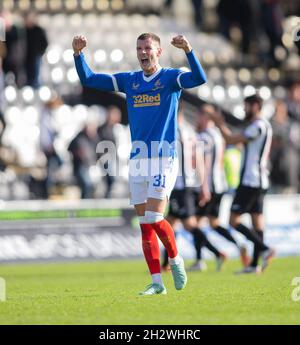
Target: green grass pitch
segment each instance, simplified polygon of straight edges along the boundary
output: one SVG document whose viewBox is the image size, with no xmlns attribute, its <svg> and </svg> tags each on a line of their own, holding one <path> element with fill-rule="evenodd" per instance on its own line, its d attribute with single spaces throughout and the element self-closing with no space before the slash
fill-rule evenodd
<svg viewBox="0 0 300 345">
<path fill-rule="evenodd" d="M 294 302 L 291 297 L 293 289 L 292 279 L 300 275 L 300 260 L 296 257 L 276 259 L 264 274 L 259 276 L 251 275 L 237 276 L 232 273 L 241 267 L 237 260 L 227 262 L 222 273 L 214 272 L 214 261 L 209 261 L 209 270 L 203 273 L 195 272 L 188 274 L 188 285 L 184 291 L 175 291 L 170 273 L 164 273 L 164 281 L 168 291 L 168 295 L 147 296 L 143 297 L 136 294 L 150 282 L 145 264 L 142 260 L 132 261 L 110 261 L 56 264 L 42 264 L 0 265 L 0 276 L 6 280 L 7 297 L 5 302 L 0 302 L 0 324 L 150 324 L 296 324 L 300 324 L 300 302 Z"/>
</svg>

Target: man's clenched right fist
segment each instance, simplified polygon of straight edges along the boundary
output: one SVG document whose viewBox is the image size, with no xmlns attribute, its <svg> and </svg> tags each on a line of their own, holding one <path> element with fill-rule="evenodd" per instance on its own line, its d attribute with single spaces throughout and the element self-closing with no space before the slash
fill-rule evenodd
<svg viewBox="0 0 300 345">
<path fill-rule="evenodd" d="M 86 37 L 82 36 L 75 36 L 73 39 L 72 45 L 74 52 L 75 56 L 76 55 L 80 54 L 81 50 L 87 46 L 87 41 Z"/>
</svg>

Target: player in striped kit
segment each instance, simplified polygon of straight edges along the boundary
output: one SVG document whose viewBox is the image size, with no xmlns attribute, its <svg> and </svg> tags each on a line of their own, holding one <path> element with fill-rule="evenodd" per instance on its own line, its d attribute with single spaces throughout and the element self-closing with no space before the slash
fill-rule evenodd
<svg viewBox="0 0 300 345">
<path fill-rule="evenodd" d="M 208 188 L 201 188 L 202 200 L 195 211 L 199 222 L 201 223 L 203 218 L 207 217 L 212 229 L 232 243 L 238 248 L 242 264 L 246 267 L 249 263 L 249 259 L 246 252 L 246 247 L 240 246 L 228 230 L 221 226 L 219 222 L 219 210 L 223 195 L 227 190 L 227 186 L 223 162 L 225 146 L 224 140 L 220 131 L 215 125 L 211 119 L 216 110 L 215 106 L 211 104 L 205 104 L 201 106 L 197 115 L 197 120 L 198 140 L 204 143 L 204 161 L 205 169 L 203 186 L 208 186 Z M 196 262 L 194 267 L 196 270 L 199 264 Z"/>
<path fill-rule="evenodd" d="M 143 252 L 152 278 L 152 283 L 147 286 L 141 295 L 166 294 L 166 289 L 163 283 L 160 268 L 160 254 L 157 236 L 159 237 L 168 252 L 175 287 L 178 291 L 185 287 L 187 280 L 183 259 L 178 253 L 173 229 L 163 216 L 168 199 L 176 179 L 178 167 L 178 163 L 176 151 L 177 116 L 178 102 L 183 88 L 192 88 L 206 82 L 206 78 L 200 63 L 187 39 L 181 35 L 174 37 L 171 42 L 173 46 L 184 51 L 192 71 L 184 73 L 181 69 L 163 68 L 159 65 L 159 59 L 162 53 L 160 38 L 152 33 L 145 33 L 138 36 L 136 46 L 137 56 L 141 69 L 140 71 L 111 74 L 93 73 L 88 66 L 81 51 L 87 44 L 86 38 L 82 36 L 76 36 L 73 40 L 74 58 L 77 71 L 83 86 L 109 91 L 118 91 L 126 94 L 126 98 L 132 144 L 129 166 L 129 184 L 131 201 L 140 220 Z"/>
<path fill-rule="evenodd" d="M 248 125 L 242 133 L 232 133 L 225 123 L 223 117 L 219 114 L 211 114 L 211 117 L 219 128 L 223 136 L 228 144 L 236 144 L 240 143 L 244 144 L 243 162 L 241 171 L 240 182 L 231 206 L 230 225 L 235 229 L 241 233 L 248 239 L 254 243 L 253 259 L 249 265 L 239 273 L 257 273 L 266 269 L 267 266 L 275 254 L 274 250 L 265 244 L 263 240 L 264 228 L 263 205 L 264 197 L 269 186 L 268 171 L 267 167 L 272 138 L 272 128 L 268 121 L 262 118 L 261 113 L 263 102 L 259 95 L 255 94 L 244 99 L 246 119 Z M 248 212 L 251 216 L 253 231 L 241 223 L 241 215 Z M 258 259 L 262 253 L 262 267 L 258 267 Z"/>
<path fill-rule="evenodd" d="M 190 232 L 193 236 L 196 253 L 196 261 L 190 270 L 197 270 L 201 271 L 206 269 L 206 264 L 202 259 L 201 248 L 205 247 L 215 255 L 217 271 L 220 271 L 223 264 L 227 256 L 218 250 L 208 239 L 203 231 L 199 228 L 196 216 L 199 206 L 199 202 L 203 202 L 203 194 L 199 191 L 210 188 L 202 183 L 204 169 L 201 169 L 201 164 L 203 167 L 203 148 L 196 150 L 197 142 L 196 132 L 193 127 L 185 121 L 182 109 L 178 113 L 178 135 L 181 148 L 180 152 L 182 161 L 182 173 L 177 177 L 175 185 L 170 197 L 170 206 L 168 216 L 168 220 L 173 228 L 179 219 L 186 230 Z M 166 271 L 168 268 L 168 257 L 165 252 L 162 266 Z M 198 154 L 198 158 L 194 156 Z"/>
</svg>

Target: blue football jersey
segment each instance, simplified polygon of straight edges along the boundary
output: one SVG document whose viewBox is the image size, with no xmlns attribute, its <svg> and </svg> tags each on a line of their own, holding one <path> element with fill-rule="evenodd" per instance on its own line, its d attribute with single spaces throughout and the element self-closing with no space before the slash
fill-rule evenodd
<svg viewBox="0 0 300 345">
<path fill-rule="evenodd" d="M 177 116 L 178 104 L 180 97 L 182 88 L 190 88 L 206 82 L 205 75 L 199 62 L 193 52 L 186 54 L 193 72 L 184 72 L 180 69 L 166 68 L 161 68 L 150 76 L 145 76 L 143 71 L 139 71 L 119 73 L 111 75 L 107 74 L 96 74 L 91 71 L 87 65 L 82 54 L 75 58 L 75 62 L 78 73 L 83 86 L 93 87 L 102 90 L 122 92 L 126 94 L 126 98 L 132 144 L 131 158 L 169 157 L 176 155 Z"/>
<path fill-rule="evenodd" d="M 177 81 L 177 77 L 183 72 L 179 70 L 162 68 L 149 77 L 146 77 L 142 71 L 129 73 L 120 73 L 115 75 L 117 90 L 126 93 L 126 97 L 132 143 L 132 149 L 131 158 L 136 156 L 140 158 L 163 156 L 174 156 L 177 127 L 177 114 L 178 104 L 181 93 L 181 88 Z"/>
</svg>

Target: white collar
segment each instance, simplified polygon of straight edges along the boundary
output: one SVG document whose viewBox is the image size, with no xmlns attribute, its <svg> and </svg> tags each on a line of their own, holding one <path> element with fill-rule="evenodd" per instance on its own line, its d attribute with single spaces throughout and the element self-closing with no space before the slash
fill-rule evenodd
<svg viewBox="0 0 300 345">
<path fill-rule="evenodd" d="M 157 76 L 160 72 L 162 68 L 159 64 L 157 71 L 153 74 L 148 77 L 146 76 L 145 75 L 143 71 L 143 77 L 144 81 L 149 82 Z"/>
</svg>

